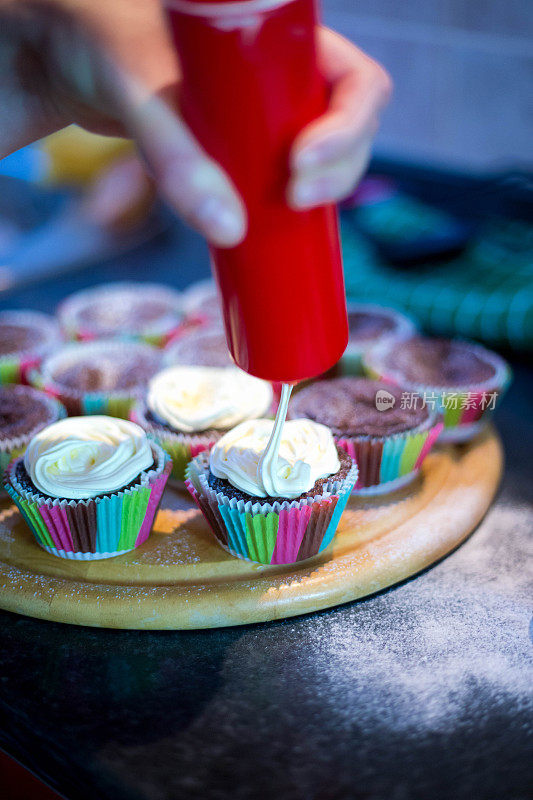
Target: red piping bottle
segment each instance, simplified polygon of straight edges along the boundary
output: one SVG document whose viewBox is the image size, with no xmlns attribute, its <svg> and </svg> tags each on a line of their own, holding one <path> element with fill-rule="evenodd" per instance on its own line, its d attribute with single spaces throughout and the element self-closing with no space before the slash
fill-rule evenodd
<svg viewBox="0 0 533 800">
<path fill-rule="evenodd" d="M 293 211 L 286 203 L 289 152 L 296 135 L 306 124 L 320 115 L 327 106 L 327 85 L 318 68 L 316 46 L 317 12 L 314 0 L 164 0 L 182 72 L 179 102 L 183 116 L 206 151 L 225 168 L 242 196 L 247 209 L 248 229 L 245 240 L 238 247 L 211 249 L 216 280 L 222 294 L 226 332 L 231 353 L 238 367 L 267 380 L 291 383 L 321 374 L 336 363 L 346 348 L 348 333 L 337 214 L 333 205 L 307 211 Z"/>
</svg>

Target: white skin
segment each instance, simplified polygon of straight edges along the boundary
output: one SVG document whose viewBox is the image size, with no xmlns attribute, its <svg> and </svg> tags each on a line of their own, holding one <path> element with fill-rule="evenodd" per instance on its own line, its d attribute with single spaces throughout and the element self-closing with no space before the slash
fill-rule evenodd
<svg viewBox="0 0 533 800">
<path fill-rule="evenodd" d="M 163 197 L 183 218 L 216 246 L 234 246 L 246 235 L 246 212 L 228 176 L 202 149 L 177 112 L 172 100 L 181 74 L 158 0 L 0 0 L 0 158 L 20 147 L 74 122 L 98 133 L 133 137 Z M 294 208 L 309 208 L 348 196 L 366 170 L 380 112 L 389 99 L 392 83 L 383 68 L 340 35 L 326 28 L 320 28 L 318 40 L 321 68 L 332 89 L 328 111 L 301 132 L 292 147 L 288 201 Z"/>
</svg>

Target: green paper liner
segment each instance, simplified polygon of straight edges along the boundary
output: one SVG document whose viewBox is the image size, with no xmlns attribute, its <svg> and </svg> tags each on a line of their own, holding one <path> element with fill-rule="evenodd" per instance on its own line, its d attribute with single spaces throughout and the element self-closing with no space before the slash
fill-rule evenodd
<svg viewBox="0 0 533 800">
<path fill-rule="evenodd" d="M 109 495 L 81 500 L 56 499 L 45 497 L 36 491 L 31 491 L 22 486 L 16 476 L 16 469 L 21 459 L 17 459 L 8 466 L 5 477 L 5 488 L 16 504 L 31 530 L 38 544 L 53 555 L 73 560 L 94 560 L 112 557 L 129 551 L 143 544 L 149 536 L 171 468 L 171 462 L 158 444 L 151 443 L 155 465 L 142 473 L 134 485 Z"/>
<path fill-rule="evenodd" d="M 295 563 L 311 557 L 325 549 L 332 540 L 357 478 L 358 470 L 354 462 L 346 478 L 327 482 L 322 493 L 314 497 L 291 501 L 285 500 L 270 503 L 239 500 L 212 489 L 208 484 L 209 464 L 209 454 L 202 453 L 191 461 L 186 470 L 186 485 L 194 500 L 205 517 L 220 545 L 234 556 L 263 564 L 280 564 Z"/>
<path fill-rule="evenodd" d="M 160 369 L 161 353 L 149 345 L 137 342 L 121 342 L 117 340 L 99 340 L 91 343 L 68 344 L 43 362 L 39 370 L 34 370 L 30 375 L 31 384 L 58 399 L 65 407 L 69 416 L 92 415 L 106 415 L 128 419 L 132 408 L 146 390 L 146 382 L 127 389 L 112 391 L 80 391 L 64 385 L 54 380 L 54 374 L 62 364 L 75 363 L 77 355 L 83 356 L 94 355 L 95 365 L 106 350 L 120 355 L 121 348 L 129 359 L 135 352 L 152 362 L 152 375 Z"/>
<path fill-rule="evenodd" d="M 495 368 L 495 374 L 485 381 L 457 386 L 441 386 L 407 380 L 401 370 L 392 368 L 385 362 L 391 346 L 377 346 L 366 353 L 363 360 L 365 373 L 370 377 L 400 386 L 410 393 L 416 393 L 425 398 L 429 408 L 436 411 L 443 423 L 443 429 L 439 437 L 439 442 L 459 443 L 470 440 L 482 430 L 505 393 L 512 379 L 512 372 L 510 367 L 502 357 L 476 343 L 466 342 L 482 359 L 489 362 Z"/>
</svg>

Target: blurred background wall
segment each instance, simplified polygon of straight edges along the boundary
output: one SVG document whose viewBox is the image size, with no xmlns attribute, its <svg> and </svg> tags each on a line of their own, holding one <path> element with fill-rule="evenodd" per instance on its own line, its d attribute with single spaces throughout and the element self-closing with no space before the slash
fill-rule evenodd
<svg viewBox="0 0 533 800">
<path fill-rule="evenodd" d="M 376 147 L 378 154 L 472 170 L 533 166 L 533 0 L 322 0 L 326 23 L 346 36 L 387 67 L 395 82 L 393 101 L 384 116 Z"/>
</svg>

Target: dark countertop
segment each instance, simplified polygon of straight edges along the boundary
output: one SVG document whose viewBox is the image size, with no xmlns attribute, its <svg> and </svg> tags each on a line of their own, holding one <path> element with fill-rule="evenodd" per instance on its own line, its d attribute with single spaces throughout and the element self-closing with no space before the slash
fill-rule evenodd
<svg viewBox="0 0 533 800">
<path fill-rule="evenodd" d="M 532 527 L 533 372 L 517 362 L 514 383 L 495 419 L 505 444 L 507 467 L 499 498 L 475 533 L 452 555 L 414 579 L 364 601 L 284 622 L 200 632 L 140 632 L 90 629 L 44 622 L 0 612 L 0 746 L 69 798 L 148 800 L 275 798 L 281 800 L 490 800 L 526 800 L 532 780 L 532 655 L 526 550 Z M 182 285 L 208 273 L 206 250 L 197 237 L 177 225 L 157 239 L 120 259 L 120 263 L 88 269 L 10 297 L 8 305 L 50 308 L 70 291 L 107 278 L 159 279 Z"/>
</svg>

